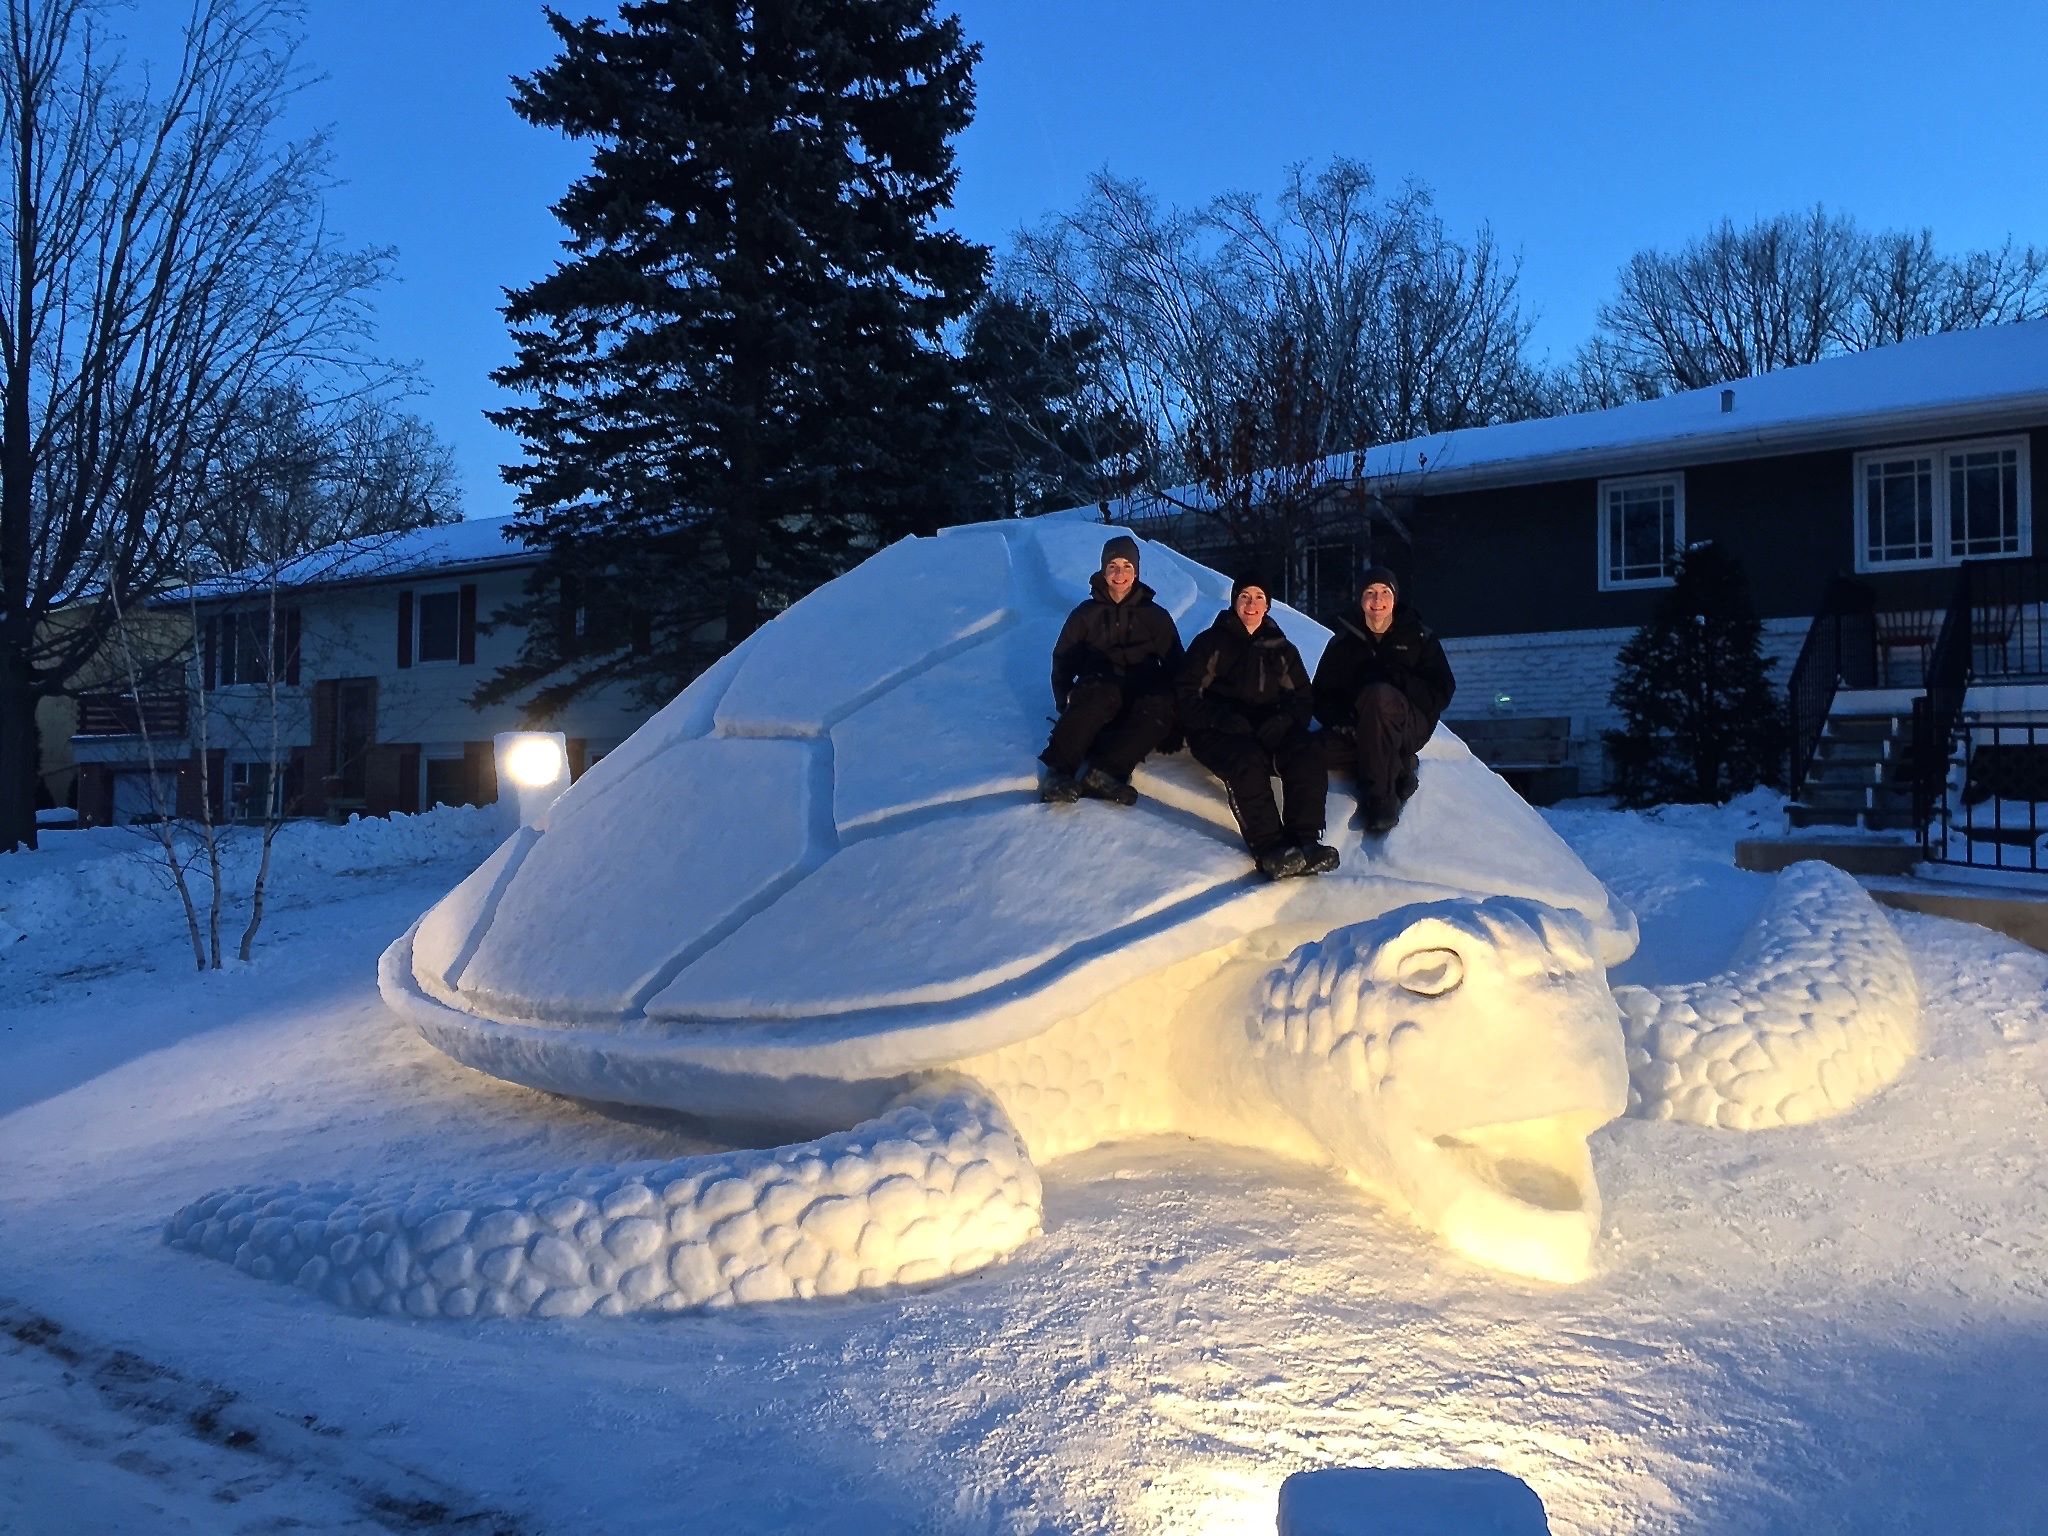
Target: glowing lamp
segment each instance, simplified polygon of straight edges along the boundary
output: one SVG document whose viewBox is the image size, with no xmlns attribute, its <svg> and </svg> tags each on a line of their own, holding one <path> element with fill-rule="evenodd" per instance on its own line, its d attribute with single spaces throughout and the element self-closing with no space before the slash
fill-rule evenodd
<svg viewBox="0 0 2048 1536">
<path fill-rule="evenodd" d="M 537 825 L 556 798 L 568 787 L 569 773 L 565 737 L 561 732 L 518 731 L 496 734 L 494 744 L 499 786 L 498 803 L 507 834 L 519 827 Z"/>
</svg>

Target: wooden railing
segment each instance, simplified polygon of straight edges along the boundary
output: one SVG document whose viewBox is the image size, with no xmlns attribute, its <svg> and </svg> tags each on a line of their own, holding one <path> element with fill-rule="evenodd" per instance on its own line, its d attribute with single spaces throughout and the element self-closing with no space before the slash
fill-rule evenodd
<svg viewBox="0 0 2048 1536">
<path fill-rule="evenodd" d="M 127 692 L 103 691 L 78 696 L 75 737 L 122 737 L 143 735 L 145 729 L 152 738 L 183 738 L 187 725 L 187 697 L 183 691 L 145 692 L 139 695 Z"/>
<path fill-rule="evenodd" d="M 1838 575 L 1831 583 L 1791 672 L 1788 687 L 1788 721 L 1790 733 L 1790 788 L 1796 797 L 1808 773 L 1839 686 L 1872 687 L 1876 681 L 1877 656 L 1874 590 L 1863 584 Z"/>
</svg>

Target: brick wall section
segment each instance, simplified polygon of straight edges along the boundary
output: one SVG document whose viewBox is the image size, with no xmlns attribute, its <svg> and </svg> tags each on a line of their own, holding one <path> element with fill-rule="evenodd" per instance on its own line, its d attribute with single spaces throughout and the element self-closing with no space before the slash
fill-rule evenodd
<svg viewBox="0 0 2048 1536">
<path fill-rule="evenodd" d="M 1452 721 L 1498 713 L 1507 716 L 1570 716 L 1583 792 L 1592 793 L 1604 788 L 1608 779 L 1600 735 L 1622 723 L 1609 703 L 1618 652 L 1635 631 L 1628 629 L 1561 631 L 1442 639 L 1457 680 L 1457 692 L 1448 714 Z M 1776 663 L 1768 674 L 1781 700 L 1811 618 L 1781 618 L 1764 622 L 1763 648 L 1766 658 Z M 1495 712 L 1492 701 L 1503 692 L 1513 701 Z"/>
</svg>

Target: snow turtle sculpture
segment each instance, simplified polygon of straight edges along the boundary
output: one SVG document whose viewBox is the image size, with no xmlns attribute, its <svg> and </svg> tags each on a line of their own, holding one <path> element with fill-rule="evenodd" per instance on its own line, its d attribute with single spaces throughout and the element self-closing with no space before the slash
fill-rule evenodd
<svg viewBox="0 0 2048 1536">
<path fill-rule="evenodd" d="M 1540 818 L 1444 730 L 1423 751 L 1422 787 L 1398 829 L 1383 841 L 1341 836 L 1344 868 L 1320 879 L 1269 884 L 1254 876 L 1219 788 L 1183 756 L 1139 769 L 1139 807 L 1046 808 L 1034 795 L 1052 633 L 1099 558 L 1100 525 L 1047 519 L 967 528 L 893 546 L 795 606 L 721 661 L 417 922 L 383 957 L 379 982 L 389 1006 L 454 1059 L 506 1080 L 579 1098 L 677 1110 L 780 1146 L 515 1181 L 475 1181 L 361 1194 L 326 1184 L 209 1195 L 172 1218 L 169 1239 L 355 1307 L 427 1316 L 604 1314 L 849 1292 L 969 1273 L 1039 1230 L 1039 1164 L 1086 1146 L 1160 1131 L 1197 1134 L 1330 1163 L 1485 1264 L 1556 1280 L 1584 1274 L 1600 1214 L 1586 1137 L 1623 1111 L 1630 1088 L 1622 1029 L 1603 969 L 1633 951 L 1636 924 Z M 1153 545 L 1144 572 L 1185 630 L 1228 601 L 1227 580 Z M 1284 613 L 1311 666 L 1327 632 Z"/>
</svg>

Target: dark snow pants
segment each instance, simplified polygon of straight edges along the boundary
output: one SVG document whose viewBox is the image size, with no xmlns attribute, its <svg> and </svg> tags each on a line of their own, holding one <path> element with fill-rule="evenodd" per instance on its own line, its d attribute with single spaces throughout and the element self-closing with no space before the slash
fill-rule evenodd
<svg viewBox="0 0 2048 1536">
<path fill-rule="evenodd" d="M 1373 683 L 1361 690 L 1356 703 L 1356 733 L 1326 732 L 1320 738 L 1329 769 L 1350 769 L 1356 775 L 1359 804 L 1368 813 L 1398 810 L 1405 799 L 1402 787 L 1412 793 L 1418 753 L 1433 732 L 1434 724 L 1390 683 Z"/>
<path fill-rule="evenodd" d="M 1194 758 L 1222 780 L 1245 841 L 1255 856 L 1282 844 L 1318 841 L 1324 825 L 1327 776 L 1318 742 L 1300 727 L 1291 727 L 1276 749 L 1268 750 L 1255 735 L 1207 731 L 1189 732 L 1188 745 Z M 1276 774 L 1281 780 L 1284 815 L 1273 794 L 1271 780 Z"/>
<path fill-rule="evenodd" d="M 1075 775 L 1084 759 L 1120 781 L 1127 781 L 1137 764 L 1169 735 L 1174 725 L 1175 707 L 1173 694 L 1162 687 L 1139 689 L 1112 675 L 1080 679 L 1074 686 L 1039 761 L 1057 773 Z"/>
</svg>

